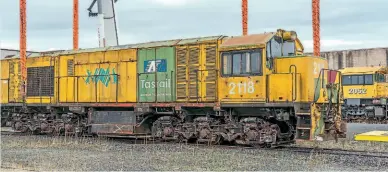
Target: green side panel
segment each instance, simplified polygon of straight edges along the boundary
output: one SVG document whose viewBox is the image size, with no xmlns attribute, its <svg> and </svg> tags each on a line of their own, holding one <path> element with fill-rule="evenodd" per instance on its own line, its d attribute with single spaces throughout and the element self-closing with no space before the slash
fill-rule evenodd
<svg viewBox="0 0 388 172">
<path fill-rule="evenodd" d="M 316 135 L 317 136 L 324 133 L 324 126 L 325 126 L 324 122 L 323 117 L 326 116 L 326 111 L 322 111 L 319 120 L 318 118 L 316 122 L 315 120 L 316 124 L 316 127 L 314 128 L 313 137 L 314 139 Z"/>
<path fill-rule="evenodd" d="M 319 98 L 320 94 L 320 90 L 322 86 L 321 79 L 319 78 L 315 78 L 314 81 L 314 85 L 315 83 L 314 88 L 315 88 L 314 91 L 314 102 L 316 102 Z"/>
<path fill-rule="evenodd" d="M 333 94 L 331 98 L 332 102 L 333 103 L 337 103 L 338 101 L 337 97 L 339 93 L 339 90 L 332 88 L 334 89 L 328 89 L 327 91 L 328 95 L 329 95 Z"/>
<path fill-rule="evenodd" d="M 175 68 L 176 64 L 175 53 L 175 47 L 160 47 L 158 48 L 152 48 L 142 49 L 138 50 L 138 94 L 138 102 L 171 102 L 176 100 L 176 95 Z"/>
</svg>

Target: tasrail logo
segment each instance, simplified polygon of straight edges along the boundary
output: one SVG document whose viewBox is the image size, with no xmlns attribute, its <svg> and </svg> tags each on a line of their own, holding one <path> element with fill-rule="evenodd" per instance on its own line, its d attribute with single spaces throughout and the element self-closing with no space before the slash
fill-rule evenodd
<svg viewBox="0 0 388 172">
<path fill-rule="evenodd" d="M 94 75 L 88 68 L 87 72 L 87 76 L 85 80 L 85 83 L 88 84 L 92 83 L 96 83 L 100 82 L 106 87 L 108 86 L 111 81 L 113 85 L 114 84 L 117 84 L 118 79 L 115 71 L 115 68 L 112 69 L 112 73 L 110 75 L 110 69 L 109 67 L 105 69 L 103 68 L 96 68 L 94 71 Z"/>
<path fill-rule="evenodd" d="M 166 72 L 167 70 L 167 64 L 166 59 L 159 59 L 157 60 L 150 60 L 144 61 L 144 73 L 159 72 Z"/>
<path fill-rule="evenodd" d="M 164 79 L 166 80 L 161 80 L 156 82 L 154 81 L 140 80 L 141 86 L 141 88 L 152 88 L 152 89 L 156 87 L 159 88 L 171 88 L 171 79 Z"/>
</svg>

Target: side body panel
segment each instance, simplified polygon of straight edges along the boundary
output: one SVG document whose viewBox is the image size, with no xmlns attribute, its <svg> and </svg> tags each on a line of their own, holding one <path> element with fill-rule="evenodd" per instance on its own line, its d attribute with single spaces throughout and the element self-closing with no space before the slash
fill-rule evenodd
<svg viewBox="0 0 388 172">
<path fill-rule="evenodd" d="M 376 86 L 376 98 L 388 98 L 388 83 L 377 83 Z"/>
<path fill-rule="evenodd" d="M 312 102 L 314 99 L 314 94 L 316 90 L 317 84 L 317 80 L 320 74 L 321 69 L 327 69 L 328 65 L 324 59 L 313 57 L 307 57 L 304 56 L 300 57 L 283 57 L 275 59 L 275 73 L 281 73 L 294 75 L 295 73 L 300 76 L 300 80 L 296 81 L 298 89 L 295 91 L 297 96 L 296 99 L 297 102 Z M 295 81 L 289 80 L 278 80 L 277 83 L 279 85 L 284 85 L 288 83 L 291 85 L 296 82 Z M 269 87 L 270 90 L 275 88 Z M 305 65 L 307 64 L 313 64 L 311 65 Z"/>
<path fill-rule="evenodd" d="M 215 39 L 207 42 L 185 45 L 177 45 L 177 101 L 184 102 L 213 102 L 217 100 L 217 94 L 218 60 L 219 58 L 218 47 L 222 40 Z"/>
<path fill-rule="evenodd" d="M 13 60 L 9 60 L 9 102 L 12 103 L 21 103 L 22 101 L 21 92 L 21 75 L 19 59 L 11 59 Z"/>
<path fill-rule="evenodd" d="M 9 82 L 10 84 L 9 64 L 10 60 L 2 60 L 0 61 L 1 69 L 1 82 L 0 88 L 1 86 L 1 98 L 0 103 L 8 103 L 9 99 Z"/>
<path fill-rule="evenodd" d="M 157 48 L 143 48 L 138 50 L 138 61 L 137 65 L 138 79 L 138 102 L 172 102 L 176 100 L 175 91 L 176 84 L 175 79 L 176 74 L 175 67 L 175 47 L 159 47 Z"/>
<path fill-rule="evenodd" d="M 61 56 L 60 81 L 60 88 L 61 90 L 59 98 L 61 103 L 67 103 L 82 102 L 84 103 L 99 102 L 111 103 L 116 102 L 136 102 L 136 55 L 136 49 L 120 49 L 118 50 L 113 50 L 90 52 L 86 52 L 75 54 Z"/>
<path fill-rule="evenodd" d="M 233 102 L 237 103 L 242 102 L 267 102 L 267 79 L 266 74 L 268 73 L 268 69 L 266 67 L 265 53 L 265 49 L 258 49 L 261 53 L 261 57 L 258 61 L 261 63 L 261 67 L 262 71 L 260 75 L 244 76 L 222 76 L 222 69 L 220 69 L 220 75 L 218 87 L 219 98 L 221 102 Z M 222 55 L 220 63 L 222 64 L 225 57 L 225 55 Z M 221 68 L 225 68 L 227 66 L 221 65 L 220 64 Z"/>
<path fill-rule="evenodd" d="M 347 99 L 370 99 L 377 98 L 379 92 L 382 93 L 381 95 L 384 95 L 385 88 L 380 86 L 379 88 L 377 85 L 378 84 L 375 84 L 371 85 L 343 85 L 344 93 L 344 98 Z M 378 87 L 380 91 L 377 90 Z"/>
<path fill-rule="evenodd" d="M 26 103 L 55 103 L 54 92 L 55 94 L 55 74 L 54 69 L 55 57 L 47 56 L 38 56 L 36 57 L 31 57 L 27 58 L 27 64 L 26 62 L 27 72 L 27 82 Z"/>
<path fill-rule="evenodd" d="M 74 77 L 75 69 L 74 54 L 70 54 L 72 55 L 62 55 L 58 58 L 57 63 L 57 69 L 56 71 L 59 77 L 58 76 L 57 82 L 57 86 L 58 90 L 61 90 L 58 92 L 59 98 L 59 102 L 76 102 L 76 97 L 75 99 L 77 93 L 76 90 L 76 82 L 80 80 L 80 78 Z"/>
</svg>

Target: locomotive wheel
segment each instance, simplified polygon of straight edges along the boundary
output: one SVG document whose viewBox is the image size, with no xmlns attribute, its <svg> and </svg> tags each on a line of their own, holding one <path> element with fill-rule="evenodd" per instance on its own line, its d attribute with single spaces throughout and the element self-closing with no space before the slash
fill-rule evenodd
<svg viewBox="0 0 388 172">
<path fill-rule="evenodd" d="M 221 145 L 223 143 L 223 139 L 221 135 L 217 134 L 215 135 L 213 135 L 212 142 L 213 145 Z"/>
<path fill-rule="evenodd" d="M 1 127 L 6 127 L 7 120 L 5 119 L 1 119 Z"/>
<path fill-rule="evenodd" d="M 151 130 L 152 137 L 155 139 L 153 140 L 158 140 L 162 138 L 163 133 L 163 129 L 161 124 L 160 121 L 155 121 L 157 122 L 154 122 L 152 126 L 152 132 Z"/>
</svg>

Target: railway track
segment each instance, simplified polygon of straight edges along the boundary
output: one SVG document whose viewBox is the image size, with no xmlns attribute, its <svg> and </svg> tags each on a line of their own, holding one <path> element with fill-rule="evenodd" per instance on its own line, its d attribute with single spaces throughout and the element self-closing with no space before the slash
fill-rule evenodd
<svg viewBox="0 0 388 172">
<path fill-rule="evenodd" d="M 296 146 L 283 146 L 272 148 L 260 148 L 245 146 L 234 146 L 218 145 L 214 145 L 210 146 L 201 144 L 192 143 L 191 145 L 195 145 L 200 146 L 207 148 L 236 149 L 257 149 L 271 151 L 276 151 L 293 152 L 297 153 L 314 154 L 338 155 L 343 156 L 357 156 L 367 158 L 377 158 L 388 159 L 388 152 L 366 151 L 351 150 L 339 149 L 317 148 L 304 147 Z"/>
<path fill-rule="evenodd" d="M 5 129 L 5 131 L 2 127 L 1 131 L 1 135 L 32 135 L 28 133 L 26 133 L 16 132 L 11 130 Z"/>
<path fill-rule="evenodd" d="M 293 146 L 287 146 L 289 147 L 285 147 L 276 149 L 274 150 L 288 151 L 300 153 L 317 154 L 328 154 L 333 155 L 352 156 L 359 156 L 367 158 L 381 158 L 388 159 L 388 152 L 384 152 L 366 151 L 351 150 L 339 149 L 317 148 L 312 148 Z"/>
<path fill-rule="evenodd" d="M 330 155 L 353 156 L 357 156 L 367 158 L 379 158 L 388 159 L 388 152 L 366 151 L 351 150 L 339 149 L 317 148 L 304 147 L 296 146 L 281 146 L 273 148 L 259 148 L 250 146 L 232 145 L 210 145 L 202 143 L 198 143 L 182 142 L 182 143 L 162 141 L 146 141 L 146 139 L 116 138 L 110 138 L 109 141 L 115 141 L 122 142 L 130 144 L 184 144 L 188 145 L 195 146 L 207 149 L 217 148 L 222 149 L 255 149 L 271 151 L 282 151 L 299 153 L 312 154 L 325 154 Z M 6 130 L 2 130 L 0 135 L 17 136 L 32 136 L 32 133 L 25 133 L 17 132 Z M 66 136 L 61 136 L 64 137 Z"/>
</svg>

